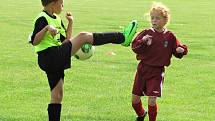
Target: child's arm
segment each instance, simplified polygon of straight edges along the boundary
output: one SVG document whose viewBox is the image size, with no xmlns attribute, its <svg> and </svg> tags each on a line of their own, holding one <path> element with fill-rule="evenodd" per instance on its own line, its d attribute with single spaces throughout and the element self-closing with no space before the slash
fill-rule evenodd
<svg viewBox="0 0 215 121">
<path fill-rule="evenodd" d="M 73 15 L 72 17 L 71 12 L 67 12 L 66 15 L 66 19 L 67 17 L 68 23 L 66 33 L 66 39 L 68 40 L 72 39 L 72 31 L 73 19 Z"/>
<path fill-rule="evenodd" d="M 49 31 L 53 37 L 54 36 L 58 33 L 58 32 L 56 28 L 50 25 L 46 25 L 43 29 L 36 34 L 34 40 L 33 39 L 33 44 L 34 46 L 39 44 L 43 38 L 46 32 Z"/>
<path fill-rule="evenodd" d="M 132 50 L 137 54 L 142 54 L 147 46 L 151 45 L 152 40 L 152 36 L 149 35 L 144 32 L 146 31 L 141 31 L 143 32 L 139 33 L 132 43 Z"/>
<path fill-rule="evenodd" d="M 188 49 L 186 45 L 181 44 L 179 40 L 176 40 L 176 47 L 173 52 L 173 55 L 177 58 L 181 58 L 188 53 Z"/>
</svg>

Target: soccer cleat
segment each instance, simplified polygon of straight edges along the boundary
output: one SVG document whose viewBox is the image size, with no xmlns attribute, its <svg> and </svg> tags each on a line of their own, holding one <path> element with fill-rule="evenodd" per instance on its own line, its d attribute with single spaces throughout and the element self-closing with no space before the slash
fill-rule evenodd
<svg viewBox="0 0 215 121">
<path fill-rule="evenodd" d="M 143 116 L 142 117 L 138 117 L 137 116 L 136 121 L 144 121 L 145 116 L 147 115 L 147 111 L 145 111 Z"/>
<path fill-rule="evenodd" d="M 138 23 L 137 24 L 137 20 L 132 20 L 127 27 L 123 29 L 123 34 L 125 38 L 125 41 L 120 45 L 127 46 L 125 47 L 129 46 L 136 32 Z"/>
</svg>

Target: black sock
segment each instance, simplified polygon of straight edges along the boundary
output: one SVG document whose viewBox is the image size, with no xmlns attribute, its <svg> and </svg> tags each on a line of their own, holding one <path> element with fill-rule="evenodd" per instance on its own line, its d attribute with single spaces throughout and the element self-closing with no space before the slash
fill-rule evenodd
<svg viewBox="0 0 215 121">
<path fill-rule="evenodd" d="M 120 44 L 124 42 L 125 41 L 125 37 L 124 37 L 123 33 L 119 32 L 108 32 L 106 33 L 93 33 L 93 38 L 94 40 L 93 45 L 101 45 L 109 43 L 118 44 Z"/>
<path fill-rule="evenodd" d="M 61 104 L 49 104 L 48 107 L 48 111 L 49 121 L 60 121 L 61 108 Z"/>
</svg>

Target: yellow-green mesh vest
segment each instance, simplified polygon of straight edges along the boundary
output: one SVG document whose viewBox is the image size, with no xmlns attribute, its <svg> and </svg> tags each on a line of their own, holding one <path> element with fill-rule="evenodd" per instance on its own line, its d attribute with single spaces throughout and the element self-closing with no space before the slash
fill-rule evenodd
<svg viewBox="0 0 215 121">
<path fill-rule="evenodd" d="M 35 23 L 37 19 L 41 17 L 45 17 L 48 23 L 48 25 L 51 25 L 55 27 L 56 29 L 57 27 L 58 33 L 58 34 L 53 37 L 50 33 L 50 32 L 47 31 L 44 36 L 40 43 L 38 45 L 34 46 L 35 50 L 35 52 L 38 52 L 46 49 L 53 46 L 58 46 L 62 44 L 60 40 L 60 35 L 61 33 L 64 37 L 66 35 L 65 31 L 61 24 L 61 18 L 55 14 L 56 18 L 56 19 L 51 18 L 51 17 L 44 12 L 41 12 L 35 20 L 35 22 L 33 23 Z"/>
</svg>

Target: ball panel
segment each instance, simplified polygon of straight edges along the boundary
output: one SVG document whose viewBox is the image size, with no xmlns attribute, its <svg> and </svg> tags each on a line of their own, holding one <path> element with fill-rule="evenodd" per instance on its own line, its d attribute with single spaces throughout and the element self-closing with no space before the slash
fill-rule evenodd
<svg viewBox="0 0 215 121">
<path fill-rule="evenodd" d="M 92 57 L 92 55 L 93 55 L 95 51 L 95 47 L 88 43 L 85 44 L 76 52 L 74 56 L 76 59 L 83 60 L 90 59 L 88 58 Z"/>
</svg>

